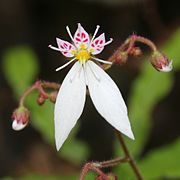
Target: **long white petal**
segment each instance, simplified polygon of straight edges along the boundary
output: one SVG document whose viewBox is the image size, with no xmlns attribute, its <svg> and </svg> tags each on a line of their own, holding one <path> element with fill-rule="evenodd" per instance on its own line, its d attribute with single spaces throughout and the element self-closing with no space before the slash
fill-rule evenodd
<svg viewBox="0 0 180 180">
<path fill-rule="evenodd" d="M 86 87 L 84 74 L 84 70 L 82 66 L 79 62 L 79 61 L 75 63 L 66 76 L 64 80 L 58 93 L 55 105 L 54 120 L 55 118 L 55 136 L 56 146 L 57 150 L 59 150 L 69 134 L 71 130 L 74 126 L 82 113 L 85 102 L 86 91 Z"/>
<path fill-rule="evenodd" d="M 90 96 L 98 112 L 115 128 L 132 139 L 134 139 L 134 136 L 132 131 L 127 113 L 127 108 L 120 92 L 117 86 L 107 73 L 103 70 L 97 65 L 93 62 L 91 61 L 86 62 L 85 71 L 87 78 L 87 82 L 89 90 Z"/>
</svg>

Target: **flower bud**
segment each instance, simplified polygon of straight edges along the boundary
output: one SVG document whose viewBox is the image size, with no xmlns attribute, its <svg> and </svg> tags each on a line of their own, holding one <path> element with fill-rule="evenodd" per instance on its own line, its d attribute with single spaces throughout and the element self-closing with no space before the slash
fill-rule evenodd
<svg viewBox="0 0 180 180">
<path fill-rule="evenodd" d="M 117 180 L 117 176 L 111 173 L 107 174 L 106 173 L 106 177 L 105 177 L 102 175 L 97 176 L 96 179 L 97 180 L 108 180 L 106 179 L 111 180 Z"/>
<path fill-rule="evenodd" d="M 116 53 L 115 51 L 114 58 L 115 59 L 114 63 L 118 64 L 122 64 L 126 63 L 128 56 L 126 52 L 121 52 L 117 51 Z"/>
<path fill-rule="evenodd" d="M 25 126 L 26 127 L 29 121 L 30 113 L 28 109 L 22 106 L 20 106 L 20 107 L 16 109 L 13 113 L 12 118 L 13 119 L 12 128 L 16 131 L 22 130 Z"/>
<path fill-rule="evenodd" d="M 142 55 L 142 52 L 140 48 L 138 47 L 134 47 L 130 50 L 129 54 L 133 56 L 138 56 Z"/>
<path fill-rule="evenodd" d="M 39 95 L 37 99 L 38 106 L 39 105 L 43 105 L 45 102 L 47 98 L 44 96 L 40 94 Z"/>
<path fill-rule="evenodd" d="M 55 103 L 57 96 L 58 92 L 56 91 L 52 92 L 51 92 L 49 96 L 50 101 L 54 103 Z"/>
<path fill-rule="evenodd" d="M 154 51 L 152 55 L 152 57 L 150 61 L 151 61 L 151 63 L 156 70 L 163 72 L 168 72 L 172 70 L 172 61 L 169 61 L 167 57 L 159 52 L 158 51 Z"/>
</svg>

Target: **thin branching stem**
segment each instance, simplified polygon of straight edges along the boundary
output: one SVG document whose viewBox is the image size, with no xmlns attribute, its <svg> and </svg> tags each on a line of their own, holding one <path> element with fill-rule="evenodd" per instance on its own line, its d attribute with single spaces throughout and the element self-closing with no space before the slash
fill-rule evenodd
<svg viewBox="0 0 180 180">
<path fill-rule="evenodd" d="M 131 167 L 132 168 L 137 179 L 138 180 L 144 180 L 144 179 L 141 174 L 139 168 L 138 168 L 134 159 L 131 155 L 128 149 L 122 136 L 120 132 L 116 130 L 115 129 L 117 136 L 117 137 L 125 154 L 125 156 L 130 160 L 128 161 Z"/>
<path fill-rule="evenodd" d="M 60 86 L 60 84 L 54 82 L 40 81 L 36 81 L 33 85 L 26 90 L 21 97 L 19 102 L 19 106 L 24 106 L 25 98 L 26 100 L 27 96 L 35 90 L 36 90 L 42 95 L 40 96 L 44 96 L 46 98 L 50 97 L 49 96 L 49 94 L 44 90 L 47 89 L 57 90 L 55 91 L 59 90 Z"/>
</svg>

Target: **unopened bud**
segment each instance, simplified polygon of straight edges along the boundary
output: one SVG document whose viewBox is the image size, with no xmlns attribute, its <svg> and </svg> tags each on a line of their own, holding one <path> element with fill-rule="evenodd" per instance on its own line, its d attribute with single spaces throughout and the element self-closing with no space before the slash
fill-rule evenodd
<svg viewBox="0 0 180 180">
<path fill-rule="evenodd" d="M 26 127 L 29 121 L 30 113 L 28 109 L 22 106 L 20 106 L 20 107 L 16 109 L 13 113 L 12 118 L 13 119 L 12 128 L 17 131 L 21 130 L 25 127 Z"/>
<path fill-rule="evenodd" d="M 51 92 L 49 96 L 50 101 L 54 103 L 55 103 L 57 96 L 58 92 L 56 91 L 52 92 Z"/>
<path fill-rule="evenodd" d="M 167 57 L 159 52 L 158 51 L 154 51 L 153 53 L 150 62 L 151 60 L 151 63 L 156 70 L 163 72 L 168 72 L 172 70 L 172 61 L 169 61 Z"/>
<path fill-rule="evenodd" d="M 37 101 L 37 102 L 39 105 L 43 105 L 45 102 L 47 98 L 44 96 L 40 94 L 39 95 Z"/>
<path fill-rule="evenodd" d="M 115 174 L 111 173 L 109 173 L 108 176 L 109 180 L 118 180 L 117 176 Z"/>
<path fill-rule="evenodd" d="M 96 179 L 97 180 L 118 180 L 116 175 L 115 175 L 111 173 L 103 175 L 101 175 L 97 176 Z"/>
<path fill-rule="evenodd" d="M 129 54 L 133 56 L 140 56 L 142 53 L 141 49 L 138 47 L 134 47 L 130 50 Z"/>
<path fill-rule="evenodd" d="M 114 63 L 118 64 L 122 64 L 126 63 L 128 56 L 129 55 L 125 52 L 115 52 L 114 59 L 115 59 Z"/>
</svg>

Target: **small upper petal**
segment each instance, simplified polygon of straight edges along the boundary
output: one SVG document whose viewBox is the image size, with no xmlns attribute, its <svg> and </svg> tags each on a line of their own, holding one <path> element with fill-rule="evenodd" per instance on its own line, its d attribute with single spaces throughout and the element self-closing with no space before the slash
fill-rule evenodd
<svg viewBox="0 0 180 180">
<path fill-rule="evenodd" d="M 70 43 L 66 41 L 62 40 L 58 38 L 56 38 L 57 44 L 60 51 L 64 56 L 69 57 L 73 57 L 74 56 L 73 51 L 73 50 L 77 50 L 76 49 L 73 44 Z"/>
<path fill-rule="evenodd" d="M 103 51 L 105 44 L 105 35 L 103 32 L 102 34 L 93 40 L 90 45 L 90 49 L 92 49 L 92 54 L 95 55 L 101 53 Z"/>
<path fill-rule="evenodd" d="M 78 23 L 78 27 L 74 35 L 74 42 L 77 47 L 79 47 L 79 45 L 83 43 L 84 44 L 87 46 L 89 45 L 90 41 L 89 35 L 81 25 L 82 24 Z"/>
</svg>

